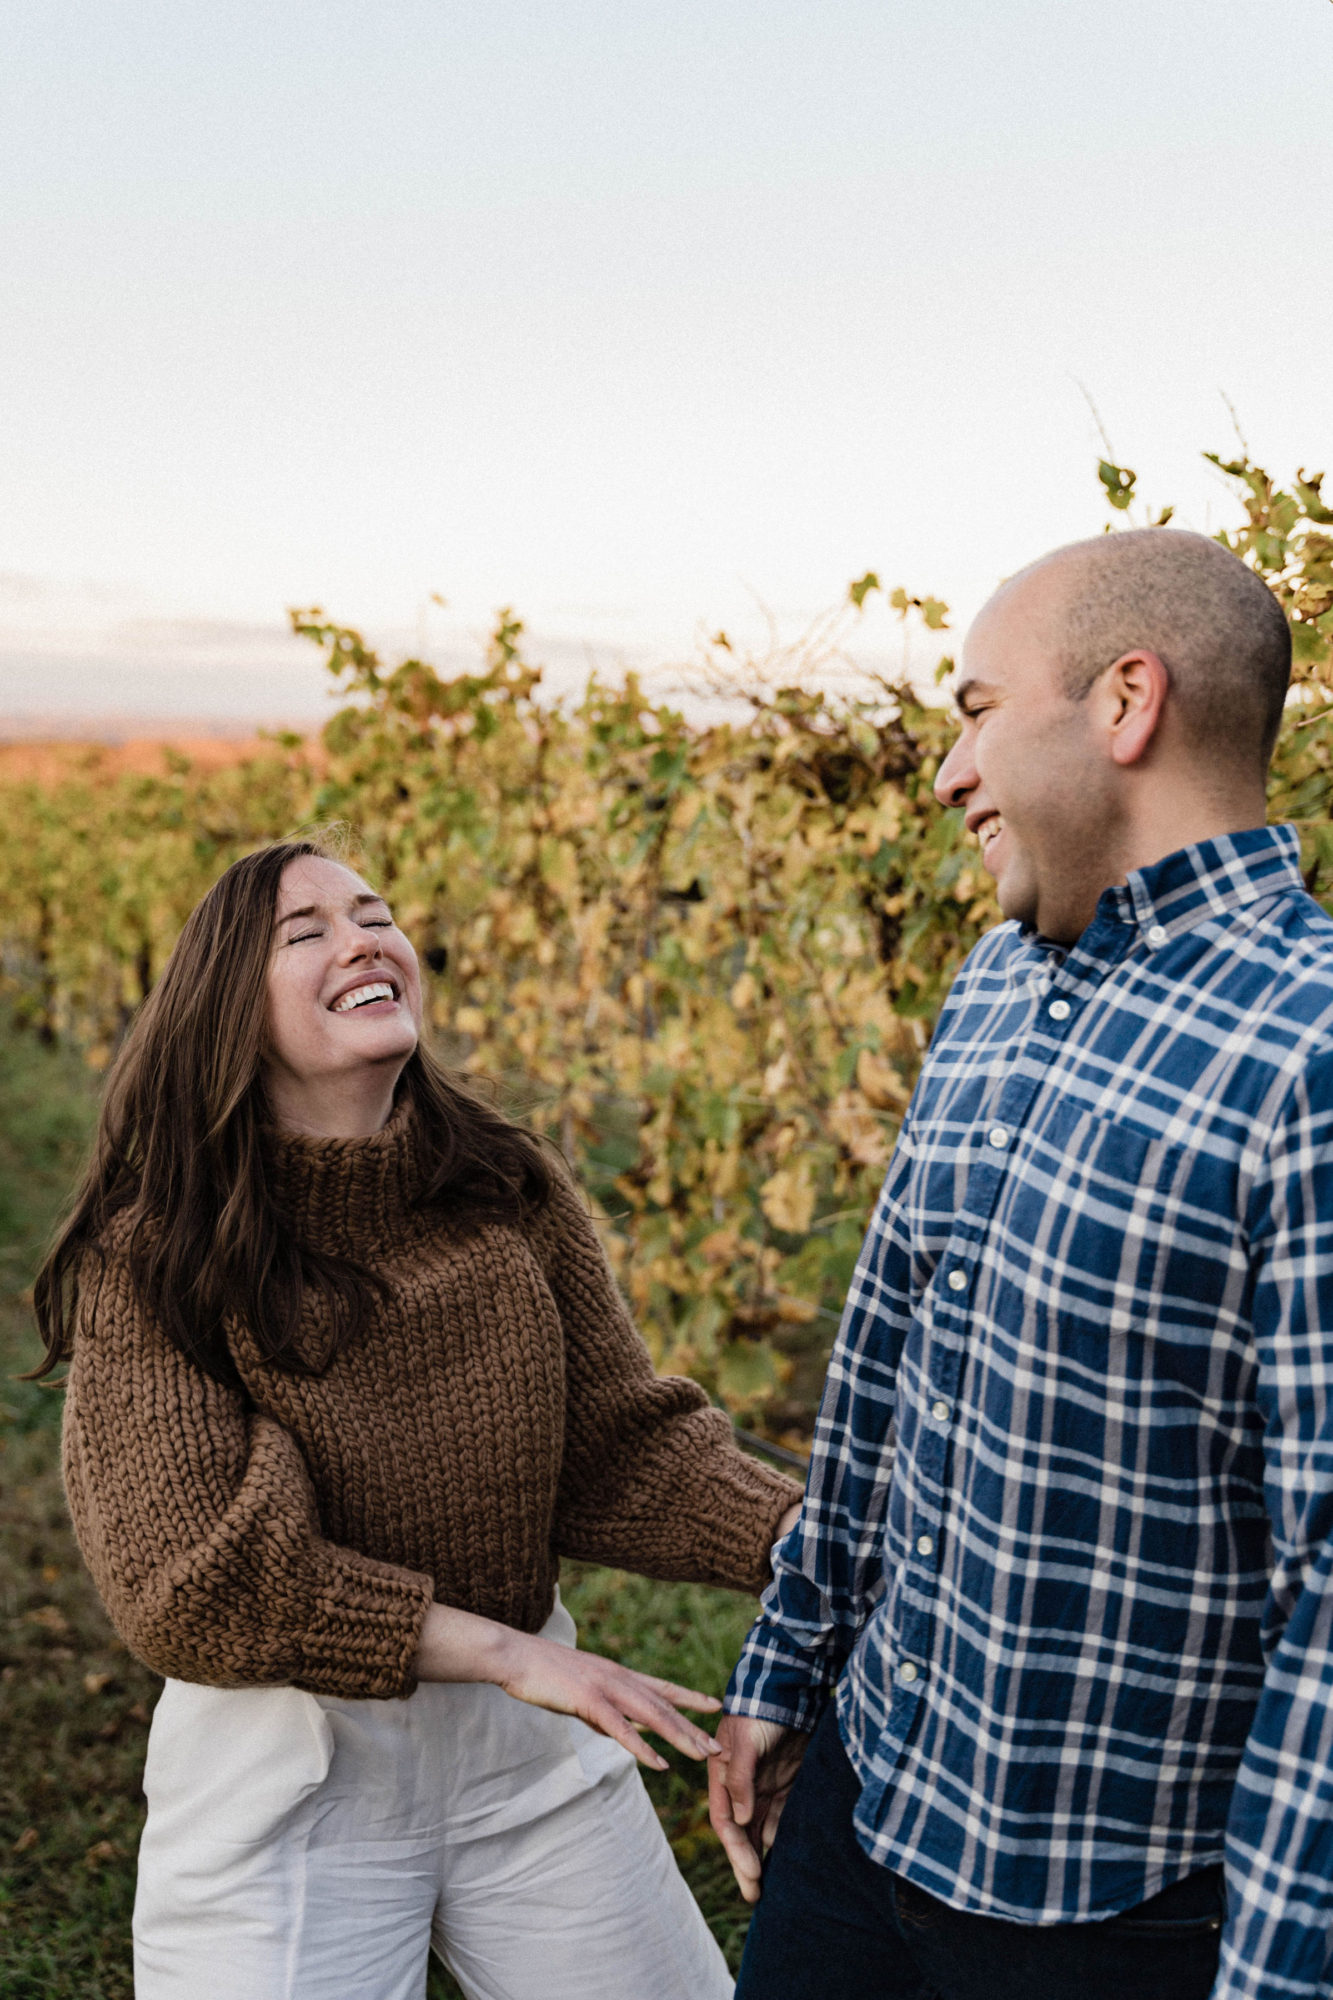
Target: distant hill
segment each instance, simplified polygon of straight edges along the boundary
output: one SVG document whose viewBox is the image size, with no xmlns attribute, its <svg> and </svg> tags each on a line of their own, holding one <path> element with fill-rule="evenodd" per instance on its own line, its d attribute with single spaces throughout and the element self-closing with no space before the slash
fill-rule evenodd
<svg viewBox="0 0 1333 2000">
<path fill-rule="evenodd" d="M 251 730 L 230 733 L 202 728 L 197 732 L 166 725 L 156 732 L 113 738 L 91 732 L 82 738 L 60 734 L 0 741 L 0 780 L 34 779 L 43 783 L 56 783 L 84 772 L 108 776 L 123 773 L 163 776 L 169 769 L 168 752 L 186 756 L 197 769 L 215 770 L 240 761 L 266 748 L 266 741 Z"/>
</svg>

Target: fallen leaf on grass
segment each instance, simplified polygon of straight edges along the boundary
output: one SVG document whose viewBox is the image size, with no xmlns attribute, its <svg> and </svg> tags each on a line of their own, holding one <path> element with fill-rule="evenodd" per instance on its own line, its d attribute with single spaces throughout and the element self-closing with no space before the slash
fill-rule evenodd
<svg viewBox="0 0 1333 2000">
<path fill-rule="evenodd" d="M 93 1697 L 99 1694 L 110 1684 L 113 1677 L 109 1672 L 89 1672 L 84 1675 L 83 1683 L 86 1693 Z"/>
<path fill-rule="evenodd" d="M 37 1844 L 39 1837 L 38 1831 L 34 1826 L 29 1826 L 18 1836 L 12 1844 L 12 1852 L 19 1854 L 28 1851 Z"/>
<path fill-rule="evenodd" d="M 68 1619 L 56 1606 L 47 1605 L 30 1611 L 26 1615 L 27 1621 L 40 1627 L 52 1635 L 63 1637 L 70 1631 Z"/>
<path fill-rule="evenodd" d="M 104 1839 L 91 1845 L 84 1857 L 85 1865 L 94 1868 L 119 1858 L 119 1850 L 112 1841 Z"/>
<path fill-rule="evenodd" d="M 128 1718 L 143 1725 L 148 1725 L 151 1720 L 150 1712 L 144 1704 L 136 1701 L 126 1712 Z"/>
</svg>

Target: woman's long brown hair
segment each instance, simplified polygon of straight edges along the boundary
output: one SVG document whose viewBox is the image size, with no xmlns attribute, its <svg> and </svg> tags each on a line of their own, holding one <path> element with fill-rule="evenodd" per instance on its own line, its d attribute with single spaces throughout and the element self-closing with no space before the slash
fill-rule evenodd
<svg viewBox="0 0 1333 2000">
<path fill-rule="evenodd" d="M 126 1218 L 132 1281 L 166 1336 L 200 1368 L 223 1382 L 237 1380 L 226 1328 L 243 1323 L 267 1360 L 298 1373 L 319 1373 L 361 1325 L 379 1281 L 365 1268 L 296 1238 L 280 1224 L 267 1188 L 263 1134 L 267 1114 L 262 1077 L 267 1017 L 267 979 L 279 882 L 288 864 L 304 856 L 335 858 L 316 840 L 295 839 L 269 845 L 230 866 L 192 911 L 158 983 L 140 1010 L 109 1076 L 91 1161 L 34 1288 L 35 1315 L 47 1350 L 40 1376 L 70 1354 L 81 1283 L 113 1219 Z M 398 1089 L 412 1101 L 422 1166 L 422 1203 L 467 1220 L 520 1216 L 544 1204 L 553 1176 L 537 1142 L 446 1071 L 420 1043 L 402 1071 Z M 326 1307 L 317 1317 L 329 1330 L 322 1353 L 312 1355 L 298 1338 L 304 1297 L 313 1289 Z"/>
</svg>

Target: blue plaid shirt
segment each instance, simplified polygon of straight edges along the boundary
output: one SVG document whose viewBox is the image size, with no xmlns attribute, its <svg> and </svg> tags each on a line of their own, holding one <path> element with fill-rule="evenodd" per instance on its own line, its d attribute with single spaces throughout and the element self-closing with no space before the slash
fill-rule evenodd
<svg viewBox="0 0 1333 2000">
<path fill-rule="evenodd" d="M 1333 923 L 1304 892 L 1292 828 L 1248 831 L 1179 851 L 1102 894 L 1093 923 L 1069 950 L 1006 923 L 977 945 L 950 992 L 865 1242 L 829 1371 L 801 1520 L 775 1552 L 775 1574 L 728 1691 L 728 1710 L 811 1728 L 835 1684 L 840 1730 L 863 1786 L 855 1826 L 866 1853 L 954 1907 L 1027 1923 L 1106 1917 L 1226 1855 L 1229 1906 L 1215 2000 L 1333 1994 L 1333 1060 Z"/>
</svg>

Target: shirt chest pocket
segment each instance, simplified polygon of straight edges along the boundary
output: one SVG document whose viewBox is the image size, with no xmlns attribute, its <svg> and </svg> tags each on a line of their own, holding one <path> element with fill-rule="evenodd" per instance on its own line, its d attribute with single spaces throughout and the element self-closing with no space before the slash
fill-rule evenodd
<svg viewBox="0 0 1333 2000">
<path fill-rule="evenodd" d="M 1104 1333 L 1128 1330 L 1167 1313 L 1215 1312 L 1235 1265 L 1235 1161 L 1189 1140 L 1163 1137 L 1137 1124 L 1093 1113 L 1068 1100 L 1057 1106 L 1035 1140 L 1021 1187 L 1016 1187 L 1008 1226 L 1033 1249 L 1034 1269 L 1048 1275 L 1047 1304 L 1061 1320 L 1088 1318 Z"/>
</svg>

